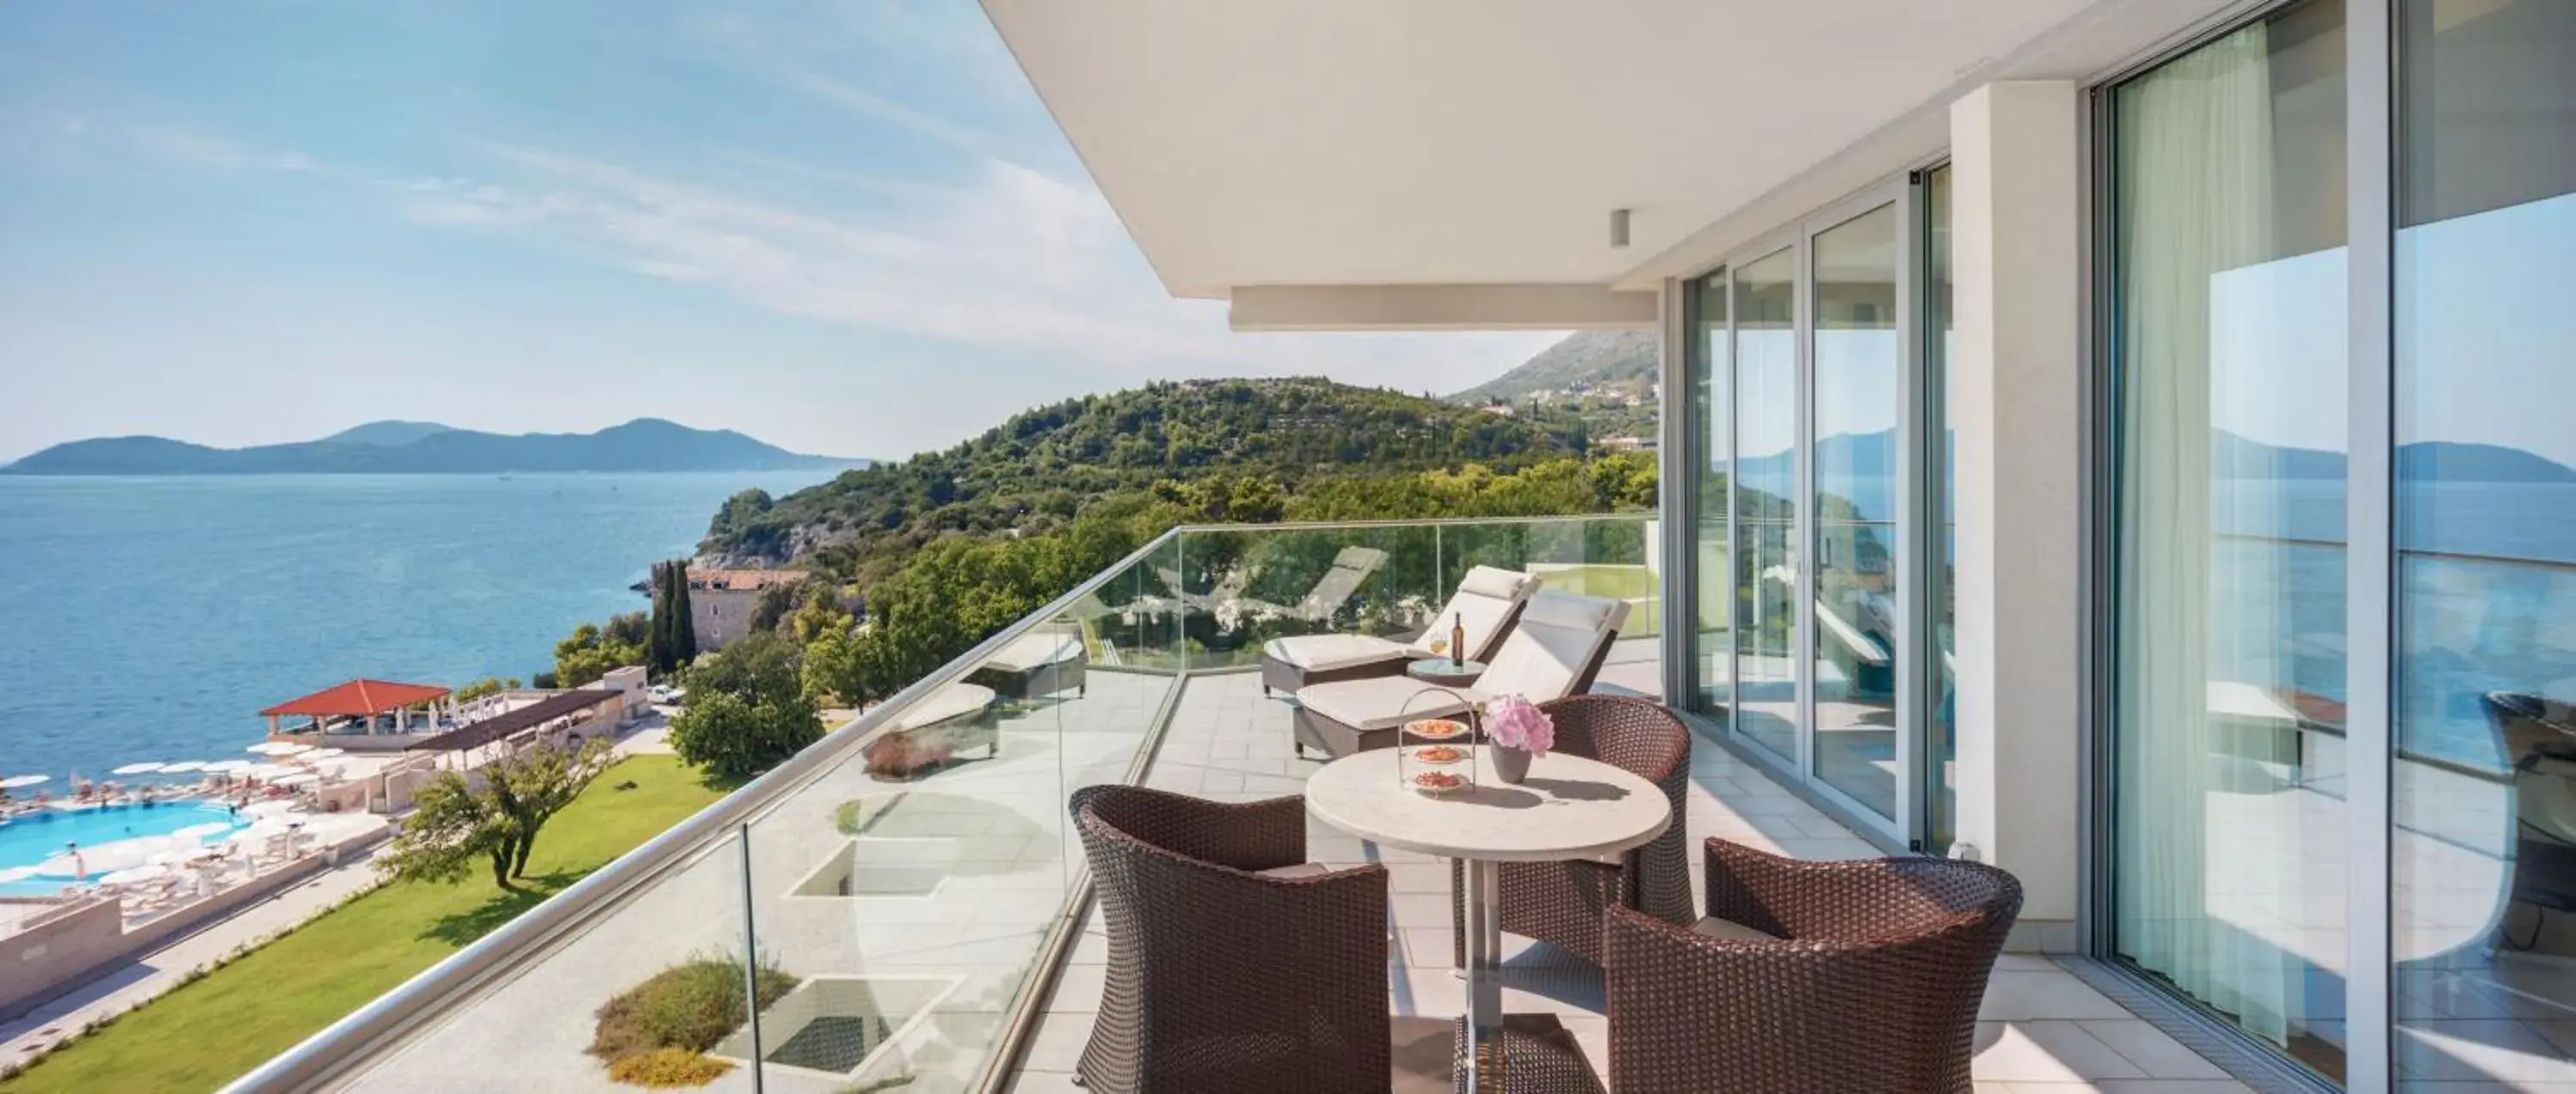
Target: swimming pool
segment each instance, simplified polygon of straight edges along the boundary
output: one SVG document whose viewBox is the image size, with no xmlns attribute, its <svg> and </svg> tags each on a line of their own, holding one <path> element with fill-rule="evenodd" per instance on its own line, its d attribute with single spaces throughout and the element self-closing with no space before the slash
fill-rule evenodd
<svg viewBox="0 0 2576 1094">
<path fill-rule="evenodd" d="M 63 852 L 68 842 L 88 847 L 123 839 L 167 835 L 189 826 L 225 821 L 241 827 L 243 819 L 233 817 L 224 806 L 191 801 L 98 806 L 72 809 L 41 809 L 0 823 L 0 870 L 36 865 Z M 61 884 L 59 878 L 51 883 L 54 888 Z M 0 882 L 0 892 L 10 887 Z"/>
</svg>

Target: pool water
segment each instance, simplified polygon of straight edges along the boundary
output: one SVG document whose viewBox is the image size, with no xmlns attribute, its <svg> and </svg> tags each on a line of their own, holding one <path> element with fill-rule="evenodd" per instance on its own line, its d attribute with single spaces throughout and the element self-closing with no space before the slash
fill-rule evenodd
<svg viewBox="0 0 2576 1094">
<path fill-rule="evenodd" d="M 240 827 L 247 819 L 233 817 L 225 807 L 198 802 L 186 801 L 143 804 L 112 805 L 72 809 L 42 809 L 0 823 L 0 870 L 36 865 L 63 852 L 67 842 L 87 847 L 123 839 L 167 835 L 191 826 L 227 820 Z"/>
</svg>

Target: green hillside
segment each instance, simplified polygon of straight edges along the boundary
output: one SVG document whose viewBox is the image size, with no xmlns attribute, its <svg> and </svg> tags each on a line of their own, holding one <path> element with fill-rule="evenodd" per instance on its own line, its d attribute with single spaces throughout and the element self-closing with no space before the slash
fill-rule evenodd
<svg viewBox="0 0 2576 1094">
<path fill-rule="evenodd" d="M 862 580 L 883 573 L 883 565 L 946 533 L 1040 535 L 1061 525 L 1105 496 L 1217 479 L 1247 483 L 1244 516 L 1279 515 L 1288 499 L 1338 477 L 1408 474 L 1475 464 L 1506 472 L 1543 460 L 1582 456 L 1587 446 L 1579 423 L 1519 420 L 1389 391 L 1344 385 L 1317 378 L 1164 382 L 1114 394 L 1070 400 L 1017 414 L 992 431 L 950 449 L 842 474 L 832 481 L 773 501 L 753 494 L 738 498 L 712 521 L 702 552 L 740 564 L 816 559 Z"/>
</svg>

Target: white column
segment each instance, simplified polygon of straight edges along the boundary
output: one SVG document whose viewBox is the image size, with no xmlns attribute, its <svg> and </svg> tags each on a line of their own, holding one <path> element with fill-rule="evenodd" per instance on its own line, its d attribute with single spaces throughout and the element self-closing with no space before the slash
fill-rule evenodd
<svg viewBox="0 0 2576 1094">
<path fill-rule="evenodd" d="M 1952 106 L 1955 348 L 1949 414 L 1956 433 L 1958 840 L 2021 879 L 2026 895 L 2013 947 L 2071 951 L 2076 945 L 2080 861 L 2080 736 L 2085 688 L 2081 673 L 2083 337 L 2081 94 L 2069 81 L 1989 83 Z"/>
</svg>

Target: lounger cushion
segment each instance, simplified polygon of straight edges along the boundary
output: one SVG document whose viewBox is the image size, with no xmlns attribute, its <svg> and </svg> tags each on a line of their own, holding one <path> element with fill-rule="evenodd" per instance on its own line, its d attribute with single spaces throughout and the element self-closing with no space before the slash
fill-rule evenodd
<svg viewBox="0 0 2576 1094">
<path fill-rule="evenodd" d="M 1535 586 L 1535 580 L 1528 575 L 1488 566 L 1476 566 L 1467 573 L 1455 595 L 1406 650 L 1414 657 L 1442 656 L 1449 651 L 1429 648 L 1435 638 L 1445 643 L 1454 626 L 1464 627 L 1466 652 L 1460 656 L 1480 656 L 1490 650 L 1494 636 L 1511 617 L 1518 604 Z"/>
<path fill-rule="evenodd" d="M 1471 567 L 1458 586 L 1458 593 L 1500 600 L 1515 601 L 1523 597 L 1535 585 L 1532 576 L 1522 572 L 1484 565 Z"/>
<path fill-rule="evenodd" d="M 1083 655 L 1083 645 L 1079 634 L 1059 631 L 1040 631 L 1021 636 L 984 661 L 982 666 L 1009 672 L 1022 672 L 1071 660 Z"/>
<path fill-rule="evenodd" d="M 1533 596 L 1523 611 L 1518 626 L 1477 683 L 1478 690 L 1493 695 L 1518 695 L 1538 703 L 1569 695 L 1586 665 L 1622 622 L 1628 606 L 1622 601 L 1542 590 Z"/>
<path fill-rule="evenodd" d="M 1465 701 L 1436 691 L 1426 692 L 1427 685 L 1414 679 L 1399 676 L 1311 685 L 1298 691 L 1295 698 L 1309 711 L 1363 731 L 1390 729 L 1414 719 L 1452 716 L 1466 711 L 1468 703 L 1482 700 L 1474 689 L 1450 689 L 1463 695 Z"/>
<path fill-rule="evenodd" d="M 1274 639 L 1265 645 L 1263 654 L 1270 659 L 1291 665 L 1308 672 L 1327 672 L 1369 664 L 1407 658 L 1411 655 L 1404 646 L 1389 640 L 1372 636 L 1336 634 L 1323 634 Z"/>
</svg>

